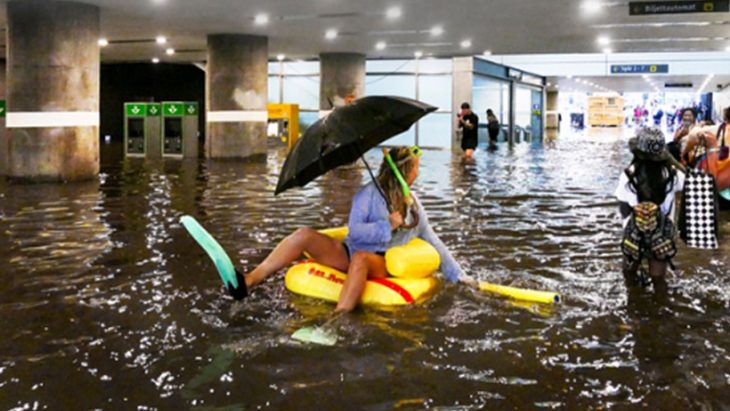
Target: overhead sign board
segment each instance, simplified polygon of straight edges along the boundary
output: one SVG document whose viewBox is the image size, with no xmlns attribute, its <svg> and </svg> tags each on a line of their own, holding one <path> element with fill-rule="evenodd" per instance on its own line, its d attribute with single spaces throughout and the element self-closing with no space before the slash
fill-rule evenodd
<svg viewBox="0 0 730 411">
<path fill-rule="evenodd" d="M 665 83 L 664 86 L 666 88 L 693 88 L 693 83 L 689 82 L 685 83 Z"/>
<path fill-rule="evenodd" d="M 611 74 L 665 74 L 669 72 L 669 64 L 627 64 L 625 65 L 611 65 Z"/>
<path fill-rule="evenodd" d="M 726 12 L 730 11 L 730 0 L 715 0 L 693 1 L 678 1 L 653 1 L 629 2 L 629 15 L 633 16 L 644 15 L 680 14 L 691 13 L 703 13 Z"/>
</svg>

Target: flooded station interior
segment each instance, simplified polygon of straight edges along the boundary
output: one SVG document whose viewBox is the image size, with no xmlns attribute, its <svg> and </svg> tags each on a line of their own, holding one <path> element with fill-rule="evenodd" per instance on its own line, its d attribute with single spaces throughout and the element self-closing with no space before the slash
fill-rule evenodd
<svg viewBox="0 0 730 411">
<path fill-rule="evenodd" d="M 0 409 L 392 410 L 561 409 L 725 410 L 730 400 L 730 167 L 724 128 L 730 117 L 730 10 L 728 1 L 432 0 L 287 0 L 271 2 L 244 0 L 13 0 L 0 2 L 0 25 L 5 32 L 0 72 L 0 273 Z M 411 300 L 408 279 L 393 278 L 390 250 L 412 229 L 436 258 L 425 294 Z M 676 249 L 668 258 L 653 241 L 632 260 L 629 230 L 642 225 L 641 205 L 653 204 L 658 225 L 673 229 L 660 240 Z M 335 284 L 292 286 L 290 270 L 305 261 L 321 263 L 320 282 L 346 274 Z M 301 329 L 334 333 L 329 346 L 293 338 Z M 225 251 L 217 255 L 183 220 L 197 221 Z M 369 249 L 364 227 L 371 233 L 384 231 L 386 247 Z M 342 302 L 358 274 L 363 278 L 352 309 Z M 314 231 L 349 226 L 348 238 L 336 240 Z M 560 302 L 531 300 L 518 291 L 551 292 Z M 312 161 L 282 189 L 286 175 L 308 155 Z M 299 252 L 280 267 L 272 262 L 287 246 Z M 657 180 L 669 186 L 659 188 L 670 209 L 653 200 Z M 507 295 L 486 291 L 485 283 L 515 288 Z M 710 228 L 697 240 L 696 211 Z M 625 196 L 620 181 L 628 175 L 637 188 Z M 427 259 L 414 254 L 400 262 L 413 268 Z M 225 254 L 238 274 L 226 282 Z M 635 284 L 626 261 L 638 263 Z M 404 303 L 381 302 L 389 292 Z M 251 279 L 271 268 L 263 282 Z M 363 193 L 373 194 L 362 210 Z"/>
</svg>

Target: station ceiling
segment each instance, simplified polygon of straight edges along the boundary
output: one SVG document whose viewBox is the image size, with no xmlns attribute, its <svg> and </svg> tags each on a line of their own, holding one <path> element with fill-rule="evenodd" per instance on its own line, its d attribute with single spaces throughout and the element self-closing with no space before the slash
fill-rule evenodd
<svg viewBox="0 0 730 411">
<path fill-rule="evenodd" d="M 639 17 L 629 16 L 628 1 L 604 1 L 596 8 L 596 1 L 573 0 L 223 0 L 82 0 L 100 6 L 102 35 L 110 44 L 102 48 L 102 61 L 148 61 L 153 58 L 175 62 L 200 62 L 206 60 L 206 35 L 213 33 L 239 33 L 269 36 L 269 52 L 272 59 L 281 54 L 288 59 L 311 59 L 323 52 L 357 52 L 367 54 L 369 58 L 411 58 L 417 52 L 436 57 L 481 54 L 486 51 L 496 54 L 562 53 L 594 53 L 609 49 L 615 52 L 711 51 L 726 50 L 730 47 L 730 13 L 711 13 Z M 0 26 L 6 27 L 5 7 L 1 7 Z M 155 40 L 160 35 L 167 39 L 166 44 L 158 44 Z M 174 48 L 175 54 L 167 55 L 166 48 Z"/>
</svg>

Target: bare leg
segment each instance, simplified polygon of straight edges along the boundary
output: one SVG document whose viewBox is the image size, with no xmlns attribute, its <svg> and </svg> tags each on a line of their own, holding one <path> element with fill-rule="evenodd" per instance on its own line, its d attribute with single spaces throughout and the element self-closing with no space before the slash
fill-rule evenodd
<svg viewBox="0 0 730 411">
<path fill-rule="evenodd" d="M 667 287 L 665 277 L 668 265 L 666 261 L 651 260 L 649 263 L 649 273 L 656 293 L 666 293 Z"/>
<path fill-rule="evenodd" d="M 385 266 L 385 258 L 374 253 L 364 252 L 359 251 L 354 253 L 348 272 L 347 278 L 343 286 L 335 312 L 347 312 L 352 311 L 359 301 L 368 278 L 383 278 L 387 277 L 387 272 Z"/>
<path fill-rule="evenodd" d="M 263 281 L 267 277 L 290 264 L 298 258 L 305 252 L 309 254 L 318 262 L 341 271 L 347 270 L 349 263 L 347 255 L 341 242 L 310 228 L 301 228 L 282 240 L 263 262 L 259 265 L 245 277 L 246 284 L 249 289 Z"/>
<path fill-rule="evenodd" d="M 474 149 L 467 149 L 465 152 L 465 156 L 467 159 L 471 159 L 473 156 Z"/>
<path fill-rule="evenodd" d="M 638 271 L 640 265 L 640 261 L 629 261 L 625 256 L 623 259 L 623 273 L 625 281 L 627 287 L 633 287 L 639 285 L 640 281 L 639 282 Z"/>
</svg>

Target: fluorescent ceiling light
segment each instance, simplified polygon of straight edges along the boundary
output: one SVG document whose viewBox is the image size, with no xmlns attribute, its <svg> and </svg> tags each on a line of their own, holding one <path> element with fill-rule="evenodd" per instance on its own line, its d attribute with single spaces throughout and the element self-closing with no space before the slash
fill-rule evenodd
<svg viewBox="0 0 730 411">
<path fill-rule="evenodd" d="M 443 34 L 444 30 L 441 26 L 435 26 L 430 29 L 430 34 L 433 36 L 439 36 Z"/>
<path fill-rule="evenodd" d="M 269 22 L 269 18 L 267 14 L 257 14 L 254 19 L 254 23 L 257 25 L 264 25 L 268 23 Z"/>
<path fill-rule="evenodd" d="M 378 50 L 383 50 L 385 49 L 387 45 L 384 41 L 379 41 L 381 42 L 376 43 L 375 48 Z"/>
<path fill-rule="evenodd" d="M 160 59 L 156 57 L 155 57 L 151 59 L 151 62 L 155 64 L 159 63 L 160 61 Z"/>
<path fill-rule="evenodd" d="M 421 51 L 416 51 L 414 54 L 415 58 L 421 58 L 423 56 L 423 52 Z"/>
<path fill-rule="evenodd" d="M 337 30 L 333 29 L 328 29 L 325 34 L 325 38 L 330 40 L 335 39 L 338 35 L 338 34 Z"/>
<path fill-rule="evenodd" d="M 493 53 L 489 50 L 485 50 L 483 53 L 484 56 L 489 56 Z"/>
<path fill-rule="evenodd" d="M 169 55 L 174 55 L 175 53 L 175 49 L 173 48 L 167 48 L 166 50 L 166 54 Z"/>
<path fill-rule="evenodd" d="M 285 59 L 285 55 L 283 54 L 278 54 L 277 57 L 276 57 L 278 61 L 283 61 Z"/>
<path fill-rule="evenodd" d="M 610 37 L 604 35 L 597 37 L 597 41 L 599 45 L 607 45 L 611 43 L 611 41 Z"/>
<path fill-rule="evenodd" d="M 468 39 L 461 41 L 460 46 L 463 48 L 468 48 L 472 46 L 472 44 L 471 40 Z"/>
<path fill-rule="evenodd" d="M 402 14 L 402 12 L 400 8 L 396 7 L 390 7 L 386 12 L 386 17 L 390 19 L 395 19 L 399 18 Z"/>
<path fill-rule="evenodd" d="M 98 45 L 101 47 L 105 47 L 109 44 L 107 39 L 105 38 L 100 38 L 98 41 Z"/>
<path fill-rule="evenodd" d="M 603 51 L 604 54 L 612 54 L 613 52 L 614 51 L 610 48 L 604 48 Z"/>
<path fill-rule="evenodd" d="M 163 44 L 167 43 L 167 38 L 163 36 L 157 36 L 156 39 L 156 43 L 159 44 Z"/>
</svg>

